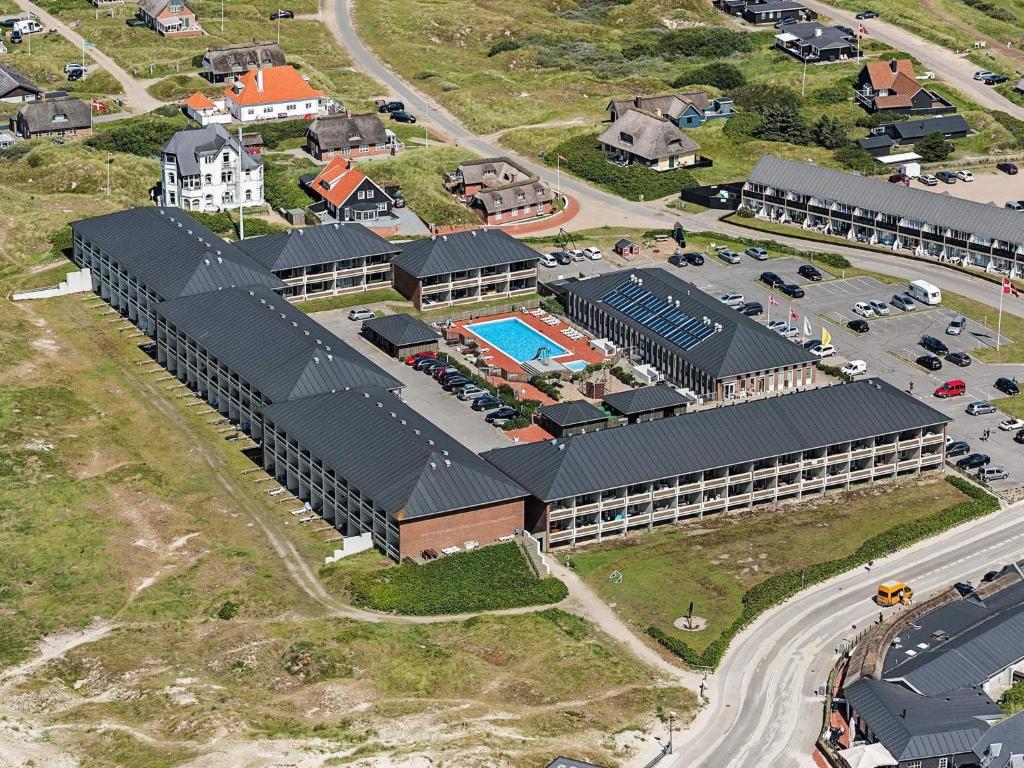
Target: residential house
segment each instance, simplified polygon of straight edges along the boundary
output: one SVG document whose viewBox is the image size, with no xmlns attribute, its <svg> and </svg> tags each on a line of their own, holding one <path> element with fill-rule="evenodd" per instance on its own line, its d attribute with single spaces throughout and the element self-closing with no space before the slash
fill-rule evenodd
<svg viewBox="0 0 1024 768">
<path fill-rule="evenodd" d="M 552 213 L 555 195 L 553 190 L 535 175 L 520 166 L 508 157 L 497 157 L 464 162 L 445 176 L 445 188 L 456 195 L 459 201 L 476 211 L 484 224 L 496 225 Z"/>
<path fill-rule="evenodd" d="M 231 115 L 227 112 L 224 98 L 213 100 L 201 92 L 194 92 L 184 103 L 184 111 L 187 116 L 204 127 L 213 124 L 227 124 L 231 122 Z"/>
<path fill-rule="evenodd" d="M 244 132 L 242 135 L 242 144 L 246 151 L 251 155 L 261 155 L 265 147 L 263 136 L 260 132 Z"/>
<path fill-rule="evenodd" d="M 499 229 L 469 231 L 414 240 L 404 246 L 401 254 L 392 261 L 394 287 L 413 302 L 417 309 L 433 306 L 469 303 L 505 297 L 510 299 L 534 292 L 537 285 L 537 262 L 540 254 Z"/>
<path fill-rule="evenodd" d="M 611 100 L 606 108 L 610 115 L 610 122 L 614 123 L 632 107 L 660 115 L 666 118 L 679 128 L 695 128 L 709 120 L 727 118 L 732 114 L 733 103 L 731 99 L 721 97 L 709 98 L 706 92 L 696 91 L 686 93 L 651 96 L 637 96 L 629 100 Z"/>
<path fill-rule="evenodd" d="M 139 0 L 138 17 L 144 21 L 162 36 L 173 37 L 195 36 L 205 34 L 195 12 L 188 4 L 187 0 Z"/>
<path fill-rule="evenodd" d="M 801 3 L 794 0 L 768 0 L 764 2 L 746 3 L 740 13 L 743 19 L 752 24 L 776 24 L 782 21 L 801 21 L 816 18 L 816 15 Z"/>
<path fill-rule="evenodd" d="M 804 62 L 840 61 L 856 55 L 857 46 L 854 38 L 838 27 L 824 26 L 815 22 L 786 24 L 775 37 L 775 46 Z"/>
<path fill-rule="evenodd" d="M 929 134 L 940 133 L 946 139 L 964 139 L 970 132 L 970 127 L 961 115 L 946 115 L 938 117 L 882 124 L 872 129 L 869 136 L 858 140 L 859 145 L 877 158 L 900 152 L 905 147 L 909 147 Z"/>
<path fill-rule="evenodd" d="M 757 217 L 814 230 L 855 241 L 869 243 L 957 264 L 970 265 L 1018 275 L 1024 273 L 1024 218 L 1017 211 L 866 177 L 856 174 L 765 155 L 754 166 L 743 188 L 741 206 L 751 209 Z"/>
<path fill-rule="evenodd" d="M 201 64 L 201 74 L 212 83 L 219 83 L 232 80 L 252 69 L 260 67 L 266 68 L 283 66 L 287 63 L 285 53 L 278 42 L 254 42 L 208 49 L 203 56 Z"/>
<path fill-rule="evenodd" d="M 23 138 L 54 137 L 78 137 L 90 135 L 92 128 L 92 113 L 90 104 L 70 96 L 47 97 L 24 103 L 14 117 L 14 126 L 16 134 Z"/>
<path fill-rule="evenodd" d="M 350 160 L 342 156 L 336 156 L 306 185 L 310 192 L 319 199 L 322 209 L 331 217 L 339 221 L 373 222 L 391 216 L 394 201 L 380 186 L 353 165 Z"/>
<path fill-rule="evenodd" d="M 248 122 L 281 118 L 313 118 L 320 112 L 326 97 L 324 93 L 312 87 L 297 70 L 289 65 L 248 70 L 239 76 L 224 92 L 228 110 L 233 118 L 242 122 Z"/>
<path fill-rule="evenodd" d="M 613 245 L 613 251 L 617 254 L 628 258 L 639 255 L 641 250 L 640 245 L 627 239 L 620 239 Z"/>
<path fill-rule="evenodd" d="M 160 205 L 179 207 L 189 211 L 214 212 L 236 207 L 241 203 L 256 206 L 264 205 L 264 171 L 262 159 L 247 152 L 236 137 L 221 125 L 215 124 L 204 127 L 177 131 L 161 149 L 161 177 Z"/>
<path fill-rule="evenodd" d="M 404 148 L 404 144 L 398 140 L 393 131 L 387 128 L 375 113 L 322 116 L 315 118 L 307 129 L 307 151 L 318 160 L 332 159 L 336 154 L 353 158 L 384 155 L 395 155 Z"/>
<path fill-rule="evenodd" d="M 8 149 L 16 143 L 16 138 L 14 134 L 6 130 L 0 130 L 0 150 Z"/>
<path fill-rule="evenodd" d="M 43 90 L 13 65 L 8 63 L 0 63 L 0 102 L 18 103 L 37 100 L 43 98 Z"/>
<path fill-rule="evenodd" d="M 481 456 L 532 494 L 526 503 L 526 528 L 549 549 L 593 542 L 716 513 L 740 512 L 789 500 L 807 500 L 852 487 L 942 470 L 946 426 L 951 418 L 882 380 L 871 379 L 699 411 L 695 413 L 488 451 Z"/>
<path fill-rule="evenodd" d="M 238 248 L 282 280 L 286 286 L 277 292 L 294 302 L 336 295 L 362 292 L 391 285 L 391 260 L 400 252 L 400 247 L 379 236 L 359 223 L 335 224 L 290 229 L 284 232 L 241 240 L 236 244 Z"/>
<path fill-rule="evenodd" d="M 915 78 L 913 63 L 909 60 L 892 59 L 888 61 L 870 61 L 860 71 L 855 87 L 855 97 L 859 104 L 869 112 L 887 112 L 913 114 L 943 114 L 956 112 L 956 107 L 943 97 L 924 88 Z"/>
<path fill-rule="evenodd" d="M 632 107 L 620 115 L 618 119 L 602 132 L 597 139 L 610 162 L 624 165 L 639 164 L 660 172 L 680 167 L 693 166 L 703 162 L 699 155 L 700 146 L 663 115 Z"/>
</svg>

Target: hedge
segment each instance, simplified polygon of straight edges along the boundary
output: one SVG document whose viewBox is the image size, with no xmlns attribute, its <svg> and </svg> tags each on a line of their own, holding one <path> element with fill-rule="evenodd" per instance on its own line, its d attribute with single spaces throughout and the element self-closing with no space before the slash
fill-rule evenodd
<svg viewBox="0 0 1024 768">
<path fill-rule="evenodd" d="M 844 256 L 838 253 L 800 250 L 790 245 L 772 240 L 742 238 L 748 246 L 755 246 L 786 255 L 812 260 L 836 269 L 847 269 L 852 267 L 851 262 Z M 721 234 L 706 232 L 688 232 L 689 235 L 702 237 L 714 240 L 721 238 Z"/>
<path fill-rule="evenodd" d="M 567 588 L 563 582 L 555 578 L 537 579 L 517 543 L 505 542 L 444 557 L 421 565 L 410 562 L 378 572 L 357 577 L 348 588 L 356 604 L 362 607 L 408 615 L 452 614 L 556 603 L 567 597 Z"/>
<path fill-rule="evenodd" d="M 529 378 L 529 383 L 541 392 L 549 397 L 553 400 L 557 401 L 561 400 L 561 391 L 552 383 L 548 377 L 542 376 L 533 376 Z"/>
<path fill-rule="evenodd" d="M 784 602 L 807 586 L 819 583 L 962 524 L 987 515 L 999 509 L 999 500 L 963 478 L 949 476 L 944 479 L 967 495 L 968 499 L 926 517 L 891 528 L 867 540 L 848 556 L 815 564 L 803 569 L 794 569 L 777 574 L 751 587 L 742 598 L 743 609 L 735 621 L 699 654 L 683 641 L 652 625 L 647 628 L 646 633 L 691 666 L 717 668 L 734 637 L 764 612 Z"/>
<path fill-rule="evenodd" d="M 275 149 L 283 141 L 289 139 L 304 139 L 310 122 L 301 118 L 289 120 L 279 121 L 270 121 L 259 124 L 257 129 L 263 139 L 264 147 L 268 149 Z"/>
</svg>

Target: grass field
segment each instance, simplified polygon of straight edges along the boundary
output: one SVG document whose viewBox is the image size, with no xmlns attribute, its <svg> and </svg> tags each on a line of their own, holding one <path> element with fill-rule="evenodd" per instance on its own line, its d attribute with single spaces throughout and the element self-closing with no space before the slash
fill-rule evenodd
<svg viewBox="0 0 1024 768">
<path fill-rule="evenodd" d="M 72 82 L 68 81 L 63 69 L 66 62 L 82 62 L 82 52 L 56 32 L 31 35 L 31 52 L 27 42 L 18 45 L 8 44 L 8 54 L 3 57 L 4 61 L 14 65 L 27 76 L 46 90 L 64 90 L 79 97 L 110 96 L 122 93 L 123 89 L 119 82 L 101 67 L 92 63 L 85 79 Z"/>
<path fill-rule="evenodd" d="M 1011 417 L 1018 418 L 1024 418 L 1024 397 L 1019 396 L 1013 396 L 1001 397 L 992 401 L 997 408 Z"/>
<path fill-rule="evenodd" d="M 967 498 L 961 492 L 941 479 L 844 493 L 802 506 L 715 519 L 657 531 L 581 549 L 571 555 L 578 573 L 633 626 L 642 628 L 652 625 L 682 639 L 699 652 L 740 615 L 742 594 L 755 584 L 779 572 L 809 566 L 824 559 L 843 557 L 873 535 L 904 522 L 919 519 Z M 696 632 L 673 629 L 673 622 L 685 615 L 692 600 L 695 614 L 707 620 L 706 629 Z M 617 569 L 623 576 L 621 583 L 613 583 L 608 576 Z"/>
<path fill-rule="evenodd" d="M 297 308 L 308 314 L 335 309 L 370 305 L 385 302 L 400 302 L 405 301 L 404 297 L 391 287 L 388 288 L 311 300 L 295 304 Z"/>
</svg>

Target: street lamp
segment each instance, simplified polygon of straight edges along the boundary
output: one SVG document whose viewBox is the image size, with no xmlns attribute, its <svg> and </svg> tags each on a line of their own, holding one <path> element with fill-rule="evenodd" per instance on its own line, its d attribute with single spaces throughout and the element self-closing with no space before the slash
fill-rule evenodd
<svg viewBox="0 0 1024 768">
<path fill-rule="evenodd" d="M 673 744 L 672 740 L 673 730 L 673 725 L 676 714 L 673 710 L 668 713 L 669 725 L 668 740 L 667 749 L 667 753 L 671 755 L 673 752 Z"/>
</svg>

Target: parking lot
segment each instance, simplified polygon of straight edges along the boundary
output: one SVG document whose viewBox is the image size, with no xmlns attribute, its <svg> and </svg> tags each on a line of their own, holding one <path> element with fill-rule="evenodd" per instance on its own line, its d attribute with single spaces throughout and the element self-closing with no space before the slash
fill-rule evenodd
<svg viewBox="0 0 1024 768">
<path fill-rule="evenodd" d="M 916 180 L 911 183 L 911 188 L 926 190 L 935 193 L 945 193 L 958 198 L 984 203 L 993 203 L 1002 208 L 1007 200 L 1024 200 L 1024 175 L 1020 174 L 1012 176 L 994 171 L 974 171 L 974 181 L 970 182 L 957 181 L 953 184 L 940 183 L 929 187 Z M 949 167 L 955 171 L 954 163 Z"/>
<path fill-rule="evenodd" d="M 889 316 L 868 318 L 869 332 L 860 335 L 847 328 L 847 323 L 856 317 L 851 308 L 857 302 L 876 299 L 888 304 L 893 294 L 904 291 L 907 286 L 886 284 L 872 277 L 835 278 L 824 272 L 822 282 L 810 282 L 797 274 L 798 266 L 809 262 L 792 256 L 760 262 L 744 255 L 740 264 L 730 265 L 707 253 L 704 266 L 673 267 L 663 262 L 630 263 L 637 267 L 661 266 L 714 296 L 730 291 L 742 292 L 745 300 L 761 302 L 766 312 L 755 320 L 768 322 L 769 295 L 780 303 L 771 309 L 771 319 L 786 319 L 791 309 L 799 315 L 795 324 L 803 331 L 805 316 L 810 322 L 812 337 L 820 339 L 822 329 L 827 327 L 837 354 L 826 362 L 837 367 L 852 359 L 866 361 L 866 376 L 879 376 L 911 393 L 954 419 L 948 431 L 953 438 L 968 441 L 972 450 L 990 455 L 993 464 L 1005 466 L 1011 479 L 992 484 L 995 489 L 1024 484 L 1024 447 L 1013 442 L 1013 432 L 1000 431 L 997 424 L 1008 417 L 1003 413 L 969 416 L 964 409 L 973 400 L 990 400 L 1004 396 L 992 386 L 998 377 L 1009 377 L 1024 381 L 1024 365 L 990 365 L 974 358 L 968 367 L 959 367 L 945 360 L 940 371 L 927 371 L 913 361 L 928 352 L 918 344 L 924 334 L 940 339 L 953 351 L 973 352 L 996 343 L 995 308 L 989 318 L 971 318 L 961 336 L 946 335 L 945 330 L 955 313 L 943 306 L 927 307 L 917 303 L 915 311 L 905 312 L 890 306 Z M 546 271 L 543 279 L 553 279 L 558 275 L 596 274 L 623 267 L 605 260 L 580 262 Z M 763 271 L 771 271 L 805 288 L 805 298 L 792 299 L 758 281 Z M 962 379 L 968 388 L 965 395 L 947 399 L 934 398 L 935 387 L 950 379 Z M 988 442 L 979 440 L 985 429 L 992 430 Z M 1001 343 L 1014 341 L 1004 336 Z"/>
</svg>

